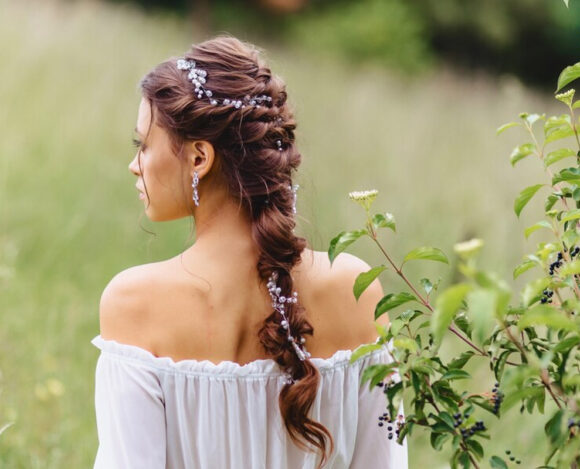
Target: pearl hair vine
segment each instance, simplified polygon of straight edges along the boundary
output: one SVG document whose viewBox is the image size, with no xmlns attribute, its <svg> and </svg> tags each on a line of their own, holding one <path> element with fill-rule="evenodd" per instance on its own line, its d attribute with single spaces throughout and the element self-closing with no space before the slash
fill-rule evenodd
<svg viewBox="0 0 580 469">
<path fill-rule="evenodd" d="M 233 106 L 237 109 L 249 106 L 260 107 L 263 103 L 272 102 L 272 97 L 265 95 L 251 96 L 247 95 L 242 98 L 237 99 L 227 98 L 217 98 L 213 96 L 213 92 L 205 87 L 207 79 L 207 71 L 196 67 L 196 61 L 181 58 L 177 60 L 176 65 L 179 70 L 189 71 L 188 78 L 195 87 L 195 94 L 198 99 L 202 99 L 205 95 L 213 106 L 221 105 L 226 106 Z"/>
<path fill-rule="evenodd" d="M 298 301 L 298 296 L 297 292 L 293 292 L 292 295 L 287 297 L 282 295 L 281 288 L 277 286 L 278 274 L 275 270 L 270 276 L 268 280 L 267 286 L 272 302 L 272 307 L 282 316 L 281 325 L 287 334 L 287 339 L 293 348 L 296 354 L 301 361 L 310 358 L 311 354 L 306 350 L 304 337 L 294 337 L 291 332 L 290 325 L 285 312 L 286 305 L 291 304 L 296 304 Z M 291 377 L 288 382 L 295 382 Z"/>
</svg>

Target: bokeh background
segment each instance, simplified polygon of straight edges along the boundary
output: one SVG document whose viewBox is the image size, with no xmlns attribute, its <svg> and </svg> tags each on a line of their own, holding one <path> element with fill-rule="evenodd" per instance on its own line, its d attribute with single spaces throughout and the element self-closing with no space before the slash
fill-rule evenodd
<svg viewBox="0 0 580 469">
<path fill-rule="evenodd" d="M 0 468 L 91 468 L 97 445 L 93 403 L 94 369 L 98 352 L 89 342 L 98 332 L 99 294 L 113 275 L 124 268 L 173 256 L 191 242 L 189 221 L 153 225 L 145 217 L 127 166 L 133 155 L 131 140 L 139 103 L 138 80 L 155 64 L 216 33 L 227 32 L 264 47 L 272 69 L 286 80 L 299 125 L 296 133 L 303 156 L 299 195 L 300 230 L 315 249 L 326 250 L 330 239 L 341 230 L 358 228 L 363 222 L 361 210 L 346 197 L 350 190 L 379 189 L 375 209 L 395 214 L 398 232 L 385 234 L 385 245 L 396 260 L 420 244 L 440 247 L 453 259 L 452 244 L 476 236 L 486 240 L 480 263 L 510 281 L 512 269 L 540 238 L 525 242 L 522 229 L 542 218 L 541 201 L 533 201 L 518 220 L 513 212 L 513 200 L 521 188 L 545 179 L 540 162 L 529 159 L 512 168 L 508 162 L 512 147 L 526 139 L 518 130 L 496 137 L 494 129 L 525 111 L 564 113 L 552 96 L 559 70 L 580 59 L 580 6 L 573 0 L 567 10 L 561 0 L 489 0 L 481 3 L 456 0 L 323 0 L 117 1 L 0 0 L 0 425 L 12 423 L 0 436 Z M 515 408 L 500 422 L 484 417 L 493 437 L 490 446 L 498 455 L 510 447 L 528 467 L 540 465 L 543 448 L 542 424 L 521 420 Z M 411 468 L 447 467 L 446 456 L 435 453 L 419 430 L 410 440 Z M 420 262 L 407 267 L 410 278 L 441 278 L 443 286 L 458 277 L 453 267 Z M 372 264 L 382 262 L 374 247 L 363 243 L 352 250 Z M 386 292 L 397 292 L 403 287 L 391 271 L 381 277 Z M 492 380 L 484 367 L 475 368 L 483 392 Z M 452 343 L 443 353 L 453 354 L 460 346 Z M 515 302 L 520 283 L 512 282 Z"/>
</svg>

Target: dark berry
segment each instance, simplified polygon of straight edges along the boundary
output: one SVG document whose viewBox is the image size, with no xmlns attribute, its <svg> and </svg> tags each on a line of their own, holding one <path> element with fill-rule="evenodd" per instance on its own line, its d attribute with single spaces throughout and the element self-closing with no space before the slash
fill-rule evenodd
<svg viewBox="0 0 580 469">
<path fill-rule="evenodd" d="M 382 427 L 384 425 L 383 422 L 379 422 L 378 425 L 380 427 Z"/>
<path fill-rule="evenodd" d="M 388 439 L 391 440 L 393 439 L 393 434 L 392 433 L 388 435 Z"/>
<path fill-rule="evenodd" d="M 511 452 L 509 449 L 504 452 L 508 455 L 512 454 L 511 453 Z"/>
</svg>

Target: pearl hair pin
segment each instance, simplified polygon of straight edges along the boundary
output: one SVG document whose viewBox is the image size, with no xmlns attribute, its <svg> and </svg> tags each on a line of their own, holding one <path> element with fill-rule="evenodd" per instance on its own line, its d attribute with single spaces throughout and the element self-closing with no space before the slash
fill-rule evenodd
<svg viewBox="0 0 580 469">
<path fill-rule="evenodd" d="M 207 80 L 207 71 L 196 67 L 196 61 L 179 58 L 176 63 L 177 69 L 188 71 L 188 78 L 195 87 L 195 94 L 198 99 L 202 99 L 205 95 L 213 106 L 221 105 L 228 106 L 233 106 L 237 109 L 249 106 L 258 107 L 264 103 L 272 102 L 272 97 L 267 95 L 251 96 L 247 95 L 241 99 L 223 98 L 215 98 L 212 91 L 208 89 L 204 86 Z"/>
<path fill-rule="evenodd" d="M 270 275 L 267 286 L 272 302 L 272 306 L 275 311 L 279 312 L 282 317 L 281 326 L 287 331 L 287 339 L 291 344 L 295 352 L 300 360 L 303 361 L 311 356 L 304 346 L 305 341 L 305 337 L 293 337 L 290 330 L 290 325 L 285 313 L 285 304 L 296 304 L 298 301 L 298 296 L 297 292 L 293 292 L 291 296 L 287 297 L 281 295 L 281 288 L 277 286 L 276 282 L 278 278 L 278 272 L 274 272 Z"/>
</svg>

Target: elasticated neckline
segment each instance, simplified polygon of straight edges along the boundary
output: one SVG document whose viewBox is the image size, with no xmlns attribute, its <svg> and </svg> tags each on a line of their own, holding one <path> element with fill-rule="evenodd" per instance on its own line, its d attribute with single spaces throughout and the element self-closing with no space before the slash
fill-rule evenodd
<svg viewBox="0 0 580 469">
<path fill-rule="evenodd" d="M 138 346 L 121 343 L 113 340 L 105 339 L 98 335 L 90 342 L 104 353 L 114 356 L 119 359 L 134 361 L 165 371 L 184 372 L 188 374 L 242 376 L 266 375 L 279 376 L 284 375 L 278 364 L 272 359 L 258 359 L 242 365 L 236 362 L 225 360 L 216 364 L 208 360 L 187 359 L 176 361 L 169 357 L 159 357 L 147 350 Z M 311 358 L 310 360 L 318 369 L 322 373 L 341 367 L 348 366 L 353 350 L 337 350 L 330 358 Z M 388 353 L 387 344 L 380 349 L 373 351 L 370 355 Z M 357 361 L 369 356 L 365 355 Z"/>
</svg>

